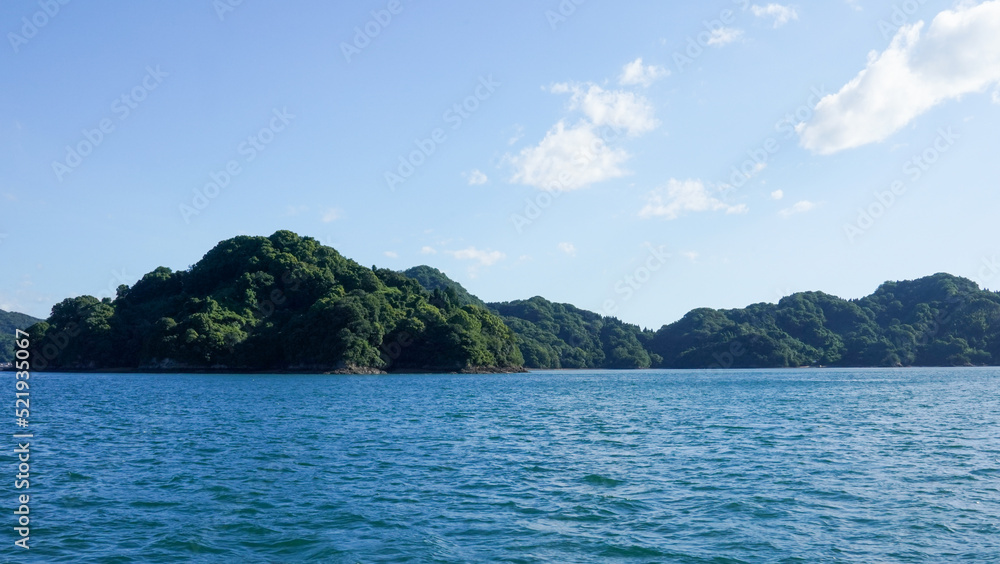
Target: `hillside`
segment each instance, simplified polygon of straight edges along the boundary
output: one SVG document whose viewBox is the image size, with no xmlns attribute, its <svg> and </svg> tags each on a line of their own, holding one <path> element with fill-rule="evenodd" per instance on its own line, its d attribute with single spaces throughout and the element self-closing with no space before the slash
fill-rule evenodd
<svg viewBox="0 0 1000 564">
<path fill-rule="evenodd" d="M 619 369 L 647 368 L 660 362 L 660 357 L 650 354 L 643 344 L 652 337 L 652 332 L 643 331 L 637 326 L 624 323 L 615 318 L 607 317 L 566 304 L 554 303 L 538 296 L 526 300 L 489 304 L 492 310 L 499 314 L 518 337 L 518 343 L 526 366 L 534 368 L 596 368 Z"/>
<path fill-rule="evenodd" d="M 532 368 L 763 368 L 806 366 L 939 366 L 1000 364 L 1000 294 L 979 289 L 973 281 L 943 273 L 911 281 L 885 282 L 871 295 L 858 300 L 846 300 L 821 292 L 804 292 L 787 296 L 776 304 L 760 303 L 739 309 L 723 310 L 699 308 L 654 333 L 565 303 L 557 304 L 540 297 L 505 303 L 486 304 L 515 332 L 526 367 Z M 450 289 L 457 295 L 470 295 L 461 285 L 432 268 L 435 287 Z M 409 271 L 424 273 L 429 267 L 418 267 Z"/>
<path fill-rule="evenodd" d="M 415 280 L 424 288 L 429 291 L 439 290 L 448 294 L 452 301 L 462 306 L 469 305 L 474 305 L 484 308 L 488 308 L 487 304 L 477 297 L 471 294 L 460 284 L 451 279 L 440 270 L 426 265 L 420 265 L 403 271 L 404 275 Z"/>
<path fill-rule="evenodd" d="M 946 274 L 937 274 L 913 281 L 886 282 L 871 295 L 858 300 L 845 300 L 820 292 L 804 292 L 785 297 L 776 304 L 755 304 L 742 309 L 718 310 L 704 308 L 691 311 L 680 320 L 659 329 L 648 345 L 649 350 L 662 356 L 660 367 L 679 368 L 721 367 L 780 367 L 814 365 L 841 366 L 939 366 L 1000 364 L 1000 294 L 982 290 L 970 280 Z"/>
<path fill-rule="evenodd" d="M 473 304 L 487 307 L 502 318 L 504 322 L 516 334 L 518 346 L 527 368 L 649 368 L 658 357 L 651 358 L 642 343 L 652 337 L 652 332 L 642 332 L 638 327 L 567 304 L 558 304 L 537 296 L 527 300 L 486 304 L 438 269 L 422 265 L 407 270 L 402 273 L 416 280 L 427 290 L 441 290 L 461 304 Z"/>
<path fill-rule="evenodd" d="M 68 369 L 286 370 L 367 372 L 380 370 L 445 371 L 519 370 L 523 363 L 512 333 L 499 318 L 481 307 L 459 304 L 440 291 L 429 293 L 413 280 L 393 271 L 368 269 L 311 239 L 284 230 L 267 237 L 238 237 L 219 243 L 188 271 L 174 272 L 164 266 L 147 274 L 132 287 L 121 286 L 114 300 L 86 296 L 67 299 L 55 306 L 49 319 L 32 327 L 36 368 Z M 59 354 L 43 354 L 45 344 L 55 344 Z"/>
<path fill-rule="evenodd" d="M 21 313 L 0 310 L 0 364 L 13 362 L 15 333 L 16 329 L 26 329 L 40 320 Z"/>
<path fill-rule="evenodd" d="M 764 368 L 810 366 L 943 366 L 1000 364 L 1000 294 L 983 290 L 970 280 L 942 273 L 916 280 L 884 283 L 871 296 L 849 301 L 821 292 L 800 292 L 771 303 L 726 310 L 699 308 L 654 332 L 566 304 L 555 303 L 540 297 L 488 305 L 434 267 L 418 266 L 403 272 L 366 268 L 309 238 L 282 230 L 268 237 L 237 237 L 220 243 L 187 271 L 174 272 L 161 266 L 130 287 L 120 286 L 116 299 L 70 298 L 55 305 L 50 318 L 31 327 L 35 367 L 45 369 L 380 371 L 475 371 L 532 368 Z M 0 322 L 7 321 L 2 339 L 35 319 L 0 311 Z M 10 338 L 0 354 L 10 356 Z"/>
</svg>

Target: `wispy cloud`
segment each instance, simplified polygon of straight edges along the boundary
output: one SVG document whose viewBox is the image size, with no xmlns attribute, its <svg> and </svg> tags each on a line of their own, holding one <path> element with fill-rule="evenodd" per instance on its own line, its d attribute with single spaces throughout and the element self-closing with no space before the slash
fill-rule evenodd
<svg viewBox="0 0 1000 564">
<path fill-rule="evenodd" d="M 335 208 L 330 208 L 322 213 L 321 220 L 325 223 L 329 223 L 337 220 L 342 217 L 342 213 L 339 209 Z"/>
<path fill-rule="evenodd" d="M 619 84 L 624 85 L 640 85 L 646 87 L 650 86 L 653 82 L 670 74 L 670 71 L 662 67 L 653 65 L 643 65 L 642 58 L 640 57 L 624 66 L 621 74 L 619 77 Z"/>
<path fill-rule="evenodd" d="M 394 259 L 400 258 L 397 252 L 393 251 L 386 251 L 383 253 L 386 257 Z"/>
<path fill-rule="evenodd" d="M 884 140 L 936 105 L 969 93 L 983 92 L 990 86 L 1000 83 L 1000 0 L 994 0 L 975 5 L 963 1 L 956 9 L 940 12 L 925 31 L 924 22 L 902 26 L 885 52 L 870 52 L 867 66 L 837 93 L 824 97 L 818 104 L 812 119 L 796 126 L 802 146 L 818 154 L 829 154 Z"/>
<path fill-rule="evenodd" d="M 470 186 L 477 185 L 482 185 L 487 183 L 488 179 L 487 175 L 478 169 L 474 169 L 471 171 L 463 174 L 467 181 Z"/>
<path fill-rule="evenodd" d="M 639 217 L 646 218 L 660 217 L 669 220 L 675 219 L 687 212 L 723 211 L 728 214 L 736 214 L 748 212 L 748 207 L 742 204 L 736 205 L 728 204 L 713 196 L 701 180 L 681 180 L 671 179 L 666 187 L 657 189 L 649 193 L 646 204 L 639 213 Z"/>
<path fill-rule="evenodd" d="M 707 44 L 711 46 L 720 47 L 734 42 L 738 40 L 742 37 L 743 33 L 741 29 L 726 27 L 713 29 L 710 34 Z"/>
<path fill-rule="evenodd" d="M 499 251 L 480 250 L 473 246 L 468 247 L 468 248 L 456 251 L 447 251 L 447 253 L 459 260 L 468 260 L 475 261 L 482 266 L 490 266 L 504 259 L 506 255 Z"/>
<path fill-rule="evenodd" d="M 779 200 L 783 199 L 784 195 L 783 190 L 779 190 L 772 191 L 770 195 L 773 200 Z"/>
<path fill-rule="evenodd" d="M 773 27 L 776 28 L 780 27 L 792 20 L 798 20 L 798 15 L 797 10 L 790 6 L 781 5 L 776 3 L 771 3 L 764 6 L 756 5 L 751 5 L 751 10 L 754 15 L 759 18 L 771 18 L 773 21 Z"/>
<path fill-rule="evenodd" d="M 421 254 L 430 255 L 437 254 L 437 250 L 435 248 L 428 246 L 423 246 L 420 251 Z"/>
<path fill-rule="evenodd" d="M 613 178 L 625 176 L 621 166 L 630 156 L 623 150 L 610 148 L 598 134 L 592 124 L 586 122 L 567 128 L 563 122 L 558 122 L 537 146 L 526 148 L 510 159 L 516 171 L 511 181 L 552 191 L 570 191 Z"/>
<path fill-rule="evenodd" d="M 621 165 L 631 157 L 625 150 L 610 147 L 601 130 L 609 127 L 615 137 L 622 135 L 632 137 L 651 131 L 659 126 L 651 103 L 643 96 L 624 90 L 607 90 L 595 84 L 557 83 L 548 88 L 553 94 L 571 93 L 568 110 L 581 112 L 584 117 L 574 125 L 567 125 L 566 120 L 560 120 L 537 145 L 525 148 L 516 155 L 506 157 L 514 168 L 513 182 L 553 191 L 571 191 L 599 182 L 626 175 Z"/>
<path fill-rule="evenodd" d="M 565 83 L 557 83 L 550 88 L 552 93 L 572 93 L 569 109 L 581 111 L 593 125 L 600 127 L 605 126 L 625 131 L 629 135 L 637 135 L 651 131 L 659 125 L 650 102 L 643 96 L 625 90 L 606 90 L 597 85 L 576 85 Z"/>
<path fill-rule="evenodd" d="M 790 207 L 783 209 L 778 212 L 781 217 L 786 218 L 798 214 L 808 212 L 816 208 L 819 204 L 814 202 L 804 200 L 796 203 Z"/>
<path fill-rule="evenodd" d="M 571 243 L 566 242 L 562 242 L 557 245 L 558 250 L 566 254 L 571 256 L 575 256 L 576 252 L 575 246 Z"/>
</svg>

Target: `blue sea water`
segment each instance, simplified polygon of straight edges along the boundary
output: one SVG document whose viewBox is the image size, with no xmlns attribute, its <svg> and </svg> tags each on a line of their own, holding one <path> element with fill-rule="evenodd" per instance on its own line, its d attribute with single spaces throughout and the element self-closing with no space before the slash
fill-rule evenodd
<svg viewBox="0 0 1000 564">
<path fill-rule="evenodd" d="M 37 374 L 31 378 L 31 550 L 14 548 L 15 468 L 12 437 L 3 451 L 7 545 L 0 550 L 2 562 L 347 562 L 679 562 L 688 563 L 859 562 L 1000 562 L 1000 369 L 830 370 L 721 371 L 564 371 L 506 375 L 396 375 L 384 376 Z M 13 374 L 0 376 L 13 404 Z"/>
</svg>

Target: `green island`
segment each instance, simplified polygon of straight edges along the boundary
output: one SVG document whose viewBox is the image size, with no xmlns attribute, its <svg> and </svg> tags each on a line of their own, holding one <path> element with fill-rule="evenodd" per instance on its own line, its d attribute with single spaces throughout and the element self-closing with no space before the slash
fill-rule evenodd
<svg viewBox="0 0 1000 564">
<path fill-rule="evenodd" d="M 868 367 L 1000 365 L 1000 293 L 984 290 L 968 279 L 941 273 L 911 281 L 886 282 L 868 297 L 849 301 L 821 292 L 801 292 L 782 298 L 777 304 L 759 303 L 740 309 L 720 310 L 700 308 L 655 331 L 539 297 L 502 303 L 485 303 L 437 269 L 422 265 L 402 272 L 360 265 L 311 238 L 280 230 L 269 237 L 240 236 L 221 242 L 186 272 L 159 267 L 131 286 L 119 286 L 115 299 L 86 296 L 65 299 L 53 307 L 50 317 L 42 322 L 21 314 L 0 312 L 0 365 L 12 360 L 14 328 L 28 329 L 35 370 L 104 371 L 336 372 L 343 373 L 422 372 L 508 372 L 528 369 L 761 368 L 816 366 Z"/>
</svg>

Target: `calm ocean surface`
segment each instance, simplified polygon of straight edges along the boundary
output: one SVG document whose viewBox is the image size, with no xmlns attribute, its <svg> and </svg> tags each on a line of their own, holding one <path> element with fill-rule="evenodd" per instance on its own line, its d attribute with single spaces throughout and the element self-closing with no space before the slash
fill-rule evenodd
<svg viewBox="0 0 1000 564">
<path fill-rule="evenodd" d="M 0 552 L 2 562 L 560 562 L 806 562 L 1000 562 L 1000 369 L 889 369 L 877 370 L 546 372 L 511 375 L 408 375 L 372 376 L 39 374 L 32 377 L 31 551 L 14 547 L 14 438 L 3 449 L 7 545 Z M 7 404 L 13 405 L 13 373 L 0 375 Z"/>
</svg>

